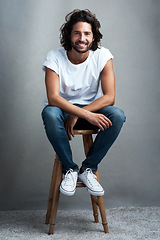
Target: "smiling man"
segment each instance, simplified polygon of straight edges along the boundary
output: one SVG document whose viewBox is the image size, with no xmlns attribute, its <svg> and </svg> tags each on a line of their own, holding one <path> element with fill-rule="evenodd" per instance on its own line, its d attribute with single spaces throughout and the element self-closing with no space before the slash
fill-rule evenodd
<svg viewBox="0 0 160 240">
<path fill-rule="evenodd" d="M 85 22 L 77 22 L 73 27 L 71 34 L 71 45 L 74 50 L 80 53 L 85 53 L 89 51 L 92 45 L 93 39 L 94 41 L 93 36 L 92 29 L 91 25 Z"/>
<path fill-rule="evenodd" d="M 59 190 L 64 194 L 71 196 L 75 193 L 77 178 L 79 178 L 86 186 L 90 194 L 100 196 L 104 194 L 104 190 L 97 180 L 95 174 L 98 168 L 98 165 L 104 157 L 118 136 L 123 124 L 125 120 L 124 112 L 118 108 L 114 106 L 115 98 L 115 78 L 112 60 L 113 56 L 109 50 L 99 45 L 102 35 L 99 30 L 100 24 L 95 15 L 88 10 L 75 10 L 66 16 L 66 21 L 61 28 L 61 47 L 49 52 L 43 65 L 45 73 L 45 79 L 48 102 L 42 112 L 42 116 L 47 136 L 62 164 L 64 176 Z M 69 142 L 74 134 L 73 129 L 94 129 L 96 128 L 100 129 L 90 150 L 80 169 L 77 164 L 73 161 L 72 154 Z"/>
</svg>

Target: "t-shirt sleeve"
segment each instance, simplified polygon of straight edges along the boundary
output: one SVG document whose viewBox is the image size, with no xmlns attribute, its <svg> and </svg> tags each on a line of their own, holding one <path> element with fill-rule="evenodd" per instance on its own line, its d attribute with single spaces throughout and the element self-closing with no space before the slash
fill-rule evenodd
<svg viewBox="0 0 160 240">
<path fill-rule="evenodd" d="M 102 71 L 108 60 L 109 61 L 111 59 L 115 58 L 114 57 L 111 52 L 107 49 L 102 47 L 101 49 L 100 56 L 100 71 Z"/>
<path fill-rule="evenodd" d="M 46 67 L 54 71 L 58 74 L 59 74 L 59 70 L 57 56 L 56 58 L 57 53 L 53 50 L 51 51 L 47 54 L 47 55 L 45 60 L 42 66 L 42 68 L 45 72 L 45 67 Z"/>
</svg>

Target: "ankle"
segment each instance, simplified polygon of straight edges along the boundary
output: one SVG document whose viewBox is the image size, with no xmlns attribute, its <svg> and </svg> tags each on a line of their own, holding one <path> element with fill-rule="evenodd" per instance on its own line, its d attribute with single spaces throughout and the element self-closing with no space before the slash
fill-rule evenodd
<svg viewBox="0 0 160 240">
<path fill-rule="evenodd" d="M 81 167 L 79 173 L 80 174 L 82 174 L 84 171 Z"/>
</svg>

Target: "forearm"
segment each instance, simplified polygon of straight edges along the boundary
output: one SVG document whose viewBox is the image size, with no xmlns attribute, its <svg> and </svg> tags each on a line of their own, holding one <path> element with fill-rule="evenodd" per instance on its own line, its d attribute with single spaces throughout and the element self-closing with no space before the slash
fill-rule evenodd
<svg viewBox="0 0 160 240">
<path fill-rule="evenodd" d="M 49 105 L 54 106 L 61 108 L 61 109 L 69 114 L 74 116 L 79 117 L 86 119 L 88 118 L 88 111 L 91 112 L 96 112 L 104 107 L 109 106 L 114 104 L 114 97 L 109 96 L 105 95 L 97 99 L 91 103 L 82 108 L 80 108 L 74 105 L 66 100 L 62 97 L 58 95 L 56 96 L 55 96 L 50 99 L 49 100 Z"/>
<path fill-rule="evenodd" d="M 102 130 L 106 129 L 107 128 L 112 125 L 112 123 L 107 117 L 102 114 L 93 113 L 87 109 L 81 108 L 74 105 L 69 102 L 60 96 L 59 95 L 55 95 L 55 96 L 49 99 L 49 105 L 58 107 L 62 109 L 64 111 L 76 117 L 71 121 L 74 122 L 78 120 L 76 118 L 80 117 L 85 119 L 91 123 L 92 124 L 97 126 Z"/>
<path fill-rule="evenodd" d="M 54 106 L 58 107 L 64 111 L 65 112 L 69 114 L 74 116 L 79 117 L 86 119 L 88 114 L 87 114 L 89 110 L 80 108 L 81 107 L 78 107 L 69 102 L 65 99 L 62 97 L 58 95 L 56 95 L 49 99 L 48 100 L 50 106 Z"/>
<path fill-rule="evenodd" d="M 96 112 L 104 107 L 114 105 L 114 100 L 115 100 L 114 96 L 104 95 L 103 96 L 97 99 L 88 105 L 82 108 L 85 109 L 91 112 Z"/>
</svg>

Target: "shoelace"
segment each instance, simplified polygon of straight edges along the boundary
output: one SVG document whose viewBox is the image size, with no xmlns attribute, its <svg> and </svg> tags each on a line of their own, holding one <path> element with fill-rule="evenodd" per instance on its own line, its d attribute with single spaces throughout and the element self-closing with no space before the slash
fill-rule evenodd
<svg viewBox="0 0 160 240">
<path fill-rule="evenodd" d="M 66 187 L 67 185 L 70 186 L 69 182 L 70 183 L 71 183 L 70 180 L 72 179 L 74 183 L 75 181 L 73 174 L 72 176 L 73 170 L 73 169 L 70 169 L 66 172 L 64 180 L 65 182 Z"/>
<path fill-rule="evenodd" d="M 92 186 L 96 184 L 96 185 L 100 185 L 99 184 L 97 180 L 97 176 L 94 174 L 93 173 L 91 169 L 89 168 L 86 169 L 87 177 L 87 178 L 89 182 Z"/>
</svg>

